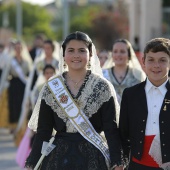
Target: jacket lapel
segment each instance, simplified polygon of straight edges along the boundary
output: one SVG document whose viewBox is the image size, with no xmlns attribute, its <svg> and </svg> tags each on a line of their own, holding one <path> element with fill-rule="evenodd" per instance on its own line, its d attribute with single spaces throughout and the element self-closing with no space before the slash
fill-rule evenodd
<svg viewBox="0 0 170 170">
<path fill-rule="evenodd" d="M 146 80 L 145 81 L 141 83 L 141 88 L 139 96 L 140 103 L 142 106 L 142 111 L 143 113 L 147 113 L 148 114 L 147 102 L 145 90 Z"/>
<path fill-rule="evenodd" d="M 160 115 L 164 113 L 166 113 L 170 112 L 170 81 L 169 79 L 166 85 L 167 90 L 167 94 L 166 92 L 162 105 L 160 113 L 162 113 Z"/>
</svg>

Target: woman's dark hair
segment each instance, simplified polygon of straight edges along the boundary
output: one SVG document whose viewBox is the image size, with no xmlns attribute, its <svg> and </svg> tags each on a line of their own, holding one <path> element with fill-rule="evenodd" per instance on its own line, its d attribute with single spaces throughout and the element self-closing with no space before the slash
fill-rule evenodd
<svg viewBox="0 0 170 170">
<path fill-rule="evenodd" d="M 84 41 L 88 48 L 91 56 L 92 54 L 92 41 L 89 36 L 85 33 L 79 31 L 75 31 L 77 32 L 74 32 L 68 35 L 62 44 L 63 53 L 63 57 L 65 56 L 65 52 L 67 44 L 72 40 L 77 40 Z"/>
<path fill-rule="evenodd" d="M 164 52 L 169 55 L 170 58 L 170 40 L 166 38 L 156 38 L 154 39 L 153 39 L 148 42 L 147 43 L 144 50 L 144 60 L 146 57 L 146 53 L 150 52 L 148 51 L 155 53 L 160 52 Z"/>
<path fill-rule="evenodd" d="M 124 39 L 116 39 L 118 40 L 114 41 L 113 46 L 117 43 L 120 43 L 118 42 L 126 44 L 127 45 L 128 55 L 129 61 L 131 59 L 131 55 L 130 42 L 128 40 Z"/>
<path fill-rule="evenodd" d="M 54 72 L 55 74 L 55 68 L 50 64 L 49 64 L 45 65 L 45 67 L 43 69 L 43 75 L 47 69 L 52 69 Z"/>
<path fill-rule="evenodd" d="M 51 45 L 52 49 L 53 52 L 55 48 L 53 41 L 51 40 L 46 40 L 45 39 L 44 44 L 48 44 Z"/>
</svg>

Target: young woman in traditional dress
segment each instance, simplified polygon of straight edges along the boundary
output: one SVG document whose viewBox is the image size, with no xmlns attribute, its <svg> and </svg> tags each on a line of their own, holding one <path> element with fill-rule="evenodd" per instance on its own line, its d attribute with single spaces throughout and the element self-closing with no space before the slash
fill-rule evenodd
<svg viewBox="0 0 170 170">
<path fill-rule="evenodd" d="M 122 93 L 126 87 L 130 87 L 141 82 L 145 80 L 146 76 L 139 62 L 129 41 L 125 39 L 119 39 L 114 42 L 112 50 L 112 58 L 113 60 L 112 65 L 110 68 L 102 70 L 105 77 L 106 78 L 112 83 L 116 91 L 119 103 L 121 102 Z"/>
<path fill-rule="evenodd" d="M 62 56 L 60 56 L 59 65 L 59 69 L 60 75 L 52 77 L 45 85 L 40 93 L 39 97 L 28 125 L 29 127 L 37 132 L 31 153 L 27 159 L 26 164 L 27 169 L 33 169 L 40 165 L 41 150 L 43 145 L 45 146 L 50 139 L 52 134 L 53 128 L 57 131 L 52 147 L 55 145 L 55 148 L 46 156 L 42 162 L 40 169 L 43 170 L 59 169 L 66 170 L 106 170 L 110 169 L 121 170 L 123 169 L 123 163 L 121 159 L 121 148 L 118 130 L 117 128 L 116 117 L 119 111 L 119 105 L 117 101 L 116 94 L 114 89 L 110 82 L 103 78 L 99 61 L 92 41 L 87 34 L 77 31 L 67 36 L 62 45 Z M 101 136 L 102 131 L 105 136 Z M 43 155 L 48 150 L 44 150 Z"/>
</svg>

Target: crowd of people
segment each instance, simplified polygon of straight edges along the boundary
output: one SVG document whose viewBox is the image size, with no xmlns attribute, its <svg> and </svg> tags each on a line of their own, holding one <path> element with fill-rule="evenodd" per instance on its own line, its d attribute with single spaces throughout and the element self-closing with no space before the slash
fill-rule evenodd
<svg viewBox="0 0 170 170">
<path fill-rule="evenodd" d="M 135 49 L 129 41 L 125 39 L 117 39 L 113 44 L 111 51 L 96 49 L 95 45 L 90 37 L 85 33 L 77 31 L 68 35 L 61 44 L 44 38 L 40 35 L 36 36 L 33 48 L 29 51 L 24 43 L 16 40 L 11 41 L 7 48 L 0 42 L 0 107 L 1 111 L 0 116 L 0 127 L 8 127 L 14 135 L 15 142 L 18 148 L 16 155 L 16 161 L 22 169 L 31 170 L 35 169 L 48 170 L 58 169 L 63 170 L 161 170 L 170 170 L 170 146 L 168 142 L 170 138 L 168 131 L 170 124 L 169 118 L 170 106 L 170 84 L 168 75 L 170 68 L 170 40 L 166 38 L 154 38 L 147 42 L 143 54 L 141 62 L 136 55 Z"/>
</svg>

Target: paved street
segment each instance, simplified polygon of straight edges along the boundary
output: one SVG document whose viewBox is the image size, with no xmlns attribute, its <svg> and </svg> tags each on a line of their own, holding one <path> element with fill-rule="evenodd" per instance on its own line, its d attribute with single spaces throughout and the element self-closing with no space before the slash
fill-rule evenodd
<svg viewBox="0 0 170 170">
<path fill-rule="evenodd" d="M 13 142 L 13 136 L 10 134 L 8 129 L 1 129 L 0 127 L 0 170 L 20 170 L 20 169 L 17 165 L 15 161 L 15 156 L 17 148 L 15 146 Z"/>
</svg>

